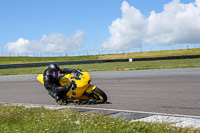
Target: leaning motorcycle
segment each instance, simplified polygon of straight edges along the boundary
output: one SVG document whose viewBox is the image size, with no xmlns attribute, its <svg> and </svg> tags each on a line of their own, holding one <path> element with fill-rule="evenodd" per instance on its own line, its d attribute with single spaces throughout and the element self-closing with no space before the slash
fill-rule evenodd
<svg viewBox="0 0 200 133">
<path fill-rule="evenodd" d="M 69 100 L 89 100 L 91 99 L 97 102 L 98 103 L 105 103 L 107 100 L 107 96 L 101 89 L 94 85 L 92 85 L 90 84 L 92 80 L 88 72 L 83 72 L 79 71 L 76 73 L 66 74 L 62 74 L 60 79 L 59 82 L 61 86 L 65 86 L 69 85 L 72 81 L 75 81 L 77 86 L 77 88 L 75 89 L 70 89 L 67 93 L 66 91 L 62 100 L 66 102 Z M 37 77 L 37 80 L 43 84 L 44 84 L 43 78 L 43 74 L 39 74 Z"/>
</svg>

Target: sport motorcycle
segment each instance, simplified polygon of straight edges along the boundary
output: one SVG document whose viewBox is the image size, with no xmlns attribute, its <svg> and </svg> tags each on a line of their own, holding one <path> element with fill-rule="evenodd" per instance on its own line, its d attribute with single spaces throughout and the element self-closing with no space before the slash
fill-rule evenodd
<svg viewBox="0 0 200 133">
<path fill-rule="evenodd" d="M 76 88 L 76 89 L 71 88 L 68 92 L 62 92 L 65 93 L 62 99 L 61 98 L 62 103 L 66 103 L 70 100 L 87 100 L 89 101 L 91 99 L 98 103 L 105 103 L 107 100 L 107 95 L 101 89 L 94 85 L 92 85 L 90 84 L 92 80 L 88 72 L 82 72 L 78 70 L 78 72 L 74 73 L 73 72 L 69 74 L 60 74 L 59 82 L 61 86 L 66 86 L 70 84 L 71 82 L 75 82 L 77 87 Z M 43 74 L 39 74 L 37 77 L 37 80 L 43 84 L 44 84 L 43 78 Z"/>
</svg>

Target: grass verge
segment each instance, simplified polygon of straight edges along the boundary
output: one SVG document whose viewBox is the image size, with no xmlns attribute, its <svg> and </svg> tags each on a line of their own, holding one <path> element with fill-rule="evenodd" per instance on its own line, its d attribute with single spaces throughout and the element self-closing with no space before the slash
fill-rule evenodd
<svg viewBox="0 0 200 133">
<path fill-rule="evenodd" d="M 115 132 L 121 133 L 128 132 L 126 133 L 133 132 L 139 132 L 158 133 L 173 132 L 175 133 L 200 132 L 200 129 L 186 128 L 171 127 L 169 123 L 152 123 L 138 122 L 132 123 L 128 120 L 120 119 L 107 116 L 104 116 L 100 114 L 83 113 L 69 110 L 51 110 L 43 108 L 25 108 L 21 106 L 0 106 L 0 133 L 9 132 L 11 133 L 16 132 L 25 133 L 29 132 L 34 133 L 41 133 L 45 132 L 54 133 L 58 132 L 60 133 L 64 132 L 89 133 L 95 133 L 110 132 L 117 133 Z"/>
<path fill-rule="evenodd" d="M 13 64 L 28 63 L 32 63 L 47 62 L 52 62 L 67 61 L 83 60 L 95 60 L 99 59 L 98 56 L 99 55 L 92 55 L 88 56 L 83 56 L 67 57 L 0 57 L 0 64 Z"/>
<path fill-rule="evenodd" d="M 53 62 L 66 61 L 85 60 L 89 60 L 108 59 L 118 59 L 137 58 L 141 58 L 160 57 L 176 56 L 191 55 L 200 55 L 200 49 L 198 48 L 194 48 L 196 49 L 189 49 L 171 50 L 156 51 L 140 52 L 129 53 L 119 54 L 113 54 L 95 55 L 82 56 L 68 57 L 30 57 L 0 57 L 0 64 L 12 64 L 29 63 L 48 62 Z"/>
<path fill-rule="evenodd" d="M 200 67 L 200 59 L 182 59 L 180 60 L 167 60 L 149 61 L 142 61 L 134 62 L 110 63 L 92 64 L 73 65 L 61 66 L 61 68 L 76 68 L 81 69 L 84 71 L 89 71 L 87 72 L 96 71 L 108 71 L 127 70 L 134 70 L 153 69 L 158 69 L 177 68 L 198 67 Z M 44 70 L 48 68 L 46 67 L 36 67 L 32 68 L 25 68 L 7 69 L 0 69 L 0 75 L 17 75 L 32 74 L 36 74 L 43 73 Z"/>
<path fill-rule="evenodd" d="M 196 49 L 185 49 L 173 50 L 169 50 L 155 51 L 139 52 L 132 53 L 116 54 L 109 54 L 101 55 L 100 54 L 99 59 L 119 59 L 136 58 L 144 58 L 159 57 L 163 57 L 176 56 L 193 55 L 200 55 L 200 49 L 198 48 L 194 48 Z"/>
</svg>

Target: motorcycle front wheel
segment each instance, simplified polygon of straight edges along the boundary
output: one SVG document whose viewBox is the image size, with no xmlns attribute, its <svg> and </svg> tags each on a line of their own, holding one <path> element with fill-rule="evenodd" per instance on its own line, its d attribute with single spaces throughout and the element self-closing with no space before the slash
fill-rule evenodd
<svg viewBox="0 0 200 133">
<path fill-rule="evenodd" d="M 102 90 L 97 87 L 92 91 L 91 95 L 90 93 L 90 98 L 95 101 L 99 103 L 105 103 L 107 100 L 107 96 Z"/>
</svg>

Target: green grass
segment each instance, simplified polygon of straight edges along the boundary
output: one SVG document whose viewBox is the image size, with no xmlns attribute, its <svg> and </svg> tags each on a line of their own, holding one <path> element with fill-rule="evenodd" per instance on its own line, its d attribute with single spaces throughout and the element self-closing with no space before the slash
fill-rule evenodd
<svg viewBox="0 0 200 133">
<path fill-rule="evenodd" d="M 84 71 L 89 71 L 87 72 L 96 71 L 107 71 L 126 70 L 134 70 L 153 69 L 158 69 L 177 68 L 198 67 L 200 67 L 200 59 L 184 59 L 180 60 L 165 60 L 151 61 L 147 61 L 129 62 L 125 62 L 119 63 L 121 62 L 115 63 L 109 63 L 93 64 L 89 64 L 75 65 L 59 66 L 62 68 L 70 68 L 81 69 Z M 48 68 L 46 67 L 36 67 L 32 68 L 25 68 L 7 69 L 0 69 L 0 75 L 17 75 L 32 74 L 36 74 L 43 73 L 44 70 Z"/>
<path fill-rule="evenodd" d="M 117 59 L 134 58 L 142 58 L 159 57 L 163 57 L 176 56 L 193 55 L 200 55 L 200 49 L 198 48 L 194 48 L 196 49 L 187 49 L 171 50 L 156 51 L 140 52 L 131 53 L 119 54 L 107 54 L 99 56 L 99 59 Z"/>
<path fill-rule="evenodd" d="M 0 57 L 0 64 L 14 64 L 27 63 L 31 63 L 46 62 L 52 62 L 67 61 L 82 60 L 94 60 L 98 59 L 98 56 L 96 55 L 93 55 L 89 56 L 85 56 L 69 57 Z"/>
<path fill-rule="evenodd" d="M 176 56 L 189 55 L 200 55 L 200 49 L 198 48 L 194 49 L 192 49 L 170 50 L 157 51 L 141 52 L 130 53 L 120 54 L 113 54 L 95 55 L 82 56 L 68 57 L 0 57 L 0 64 L 13 64 L 28 63 L 45 62 L 51 62 L 66 61 L 83 60 L 90 60 L 107 59 L 119 59 L 136 58 L 141 58 L 158 57 Z"/>
<path fill-rule="evenodd" d="M 174 133 L 185 133 L 200 132 L 200 129 L 186 128 L 171 127 L 169 123 L 153 123 L 137 122 L 133 123 L 129 120 L 119 119 L 107 116 L 104 116 L 100 114 L 88 113 L 82 113 L 74 111 L 68 110 L 50 110 L 43 108 L 30 108 L 28 109 L 21 106 L 0 106 L 0 133 L 12 133 L 16 132 L 25 133 L 29 132 L 34 133 L 41 133 L 45 132 L 50 133 L 69 133 L 67 132 L 76 133 L 104 133 L 102 132 L 111 133 L 127 133 L 137 132 L 160 133 L 167 133 L 165 132 Z"/>
<path fill-rule="evenodd" d="M 95 55 L 88 56 L 66 57 L 0 57 L 0 64 L 10 64 L 25 63 L 42 62 L 46 62 L 67 61 L 79 60 L 108 59 L 114 59 L 119 58 L 117 59 L 126 58 L 136 58 L 157 57 L 171 56 L 190 55 L 200 55 L 200 48 L 195 48 L 197 49 L 193 49 L 171 50 L 160 51 L 140 52 L 135 53 L 119 54 Z M 132 70 L 151 69 L 155 69 L 176 68 L 196 67 L 200 67 L 200 59 L 183 59 L 181 60 L 171 60 L 149 61 L 143 61 L 130 63 L 126 62 L 120 63 L 113 63 L 91 64 L 71 65 L 65 66 L 61 66 L 61 68 L 78 68 L 83 70 L 84 71 L 106 71 L 127 70 Z M 29 74 L 38 74 L 43 72 L 47 67 L 36 67 L 32 68 L 28 68 L 6 69 L 0 69 L 0 75 L 8 75 Z"/>
</svg>

